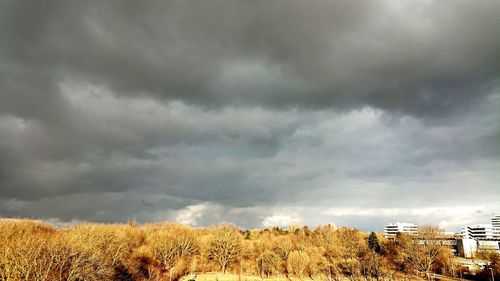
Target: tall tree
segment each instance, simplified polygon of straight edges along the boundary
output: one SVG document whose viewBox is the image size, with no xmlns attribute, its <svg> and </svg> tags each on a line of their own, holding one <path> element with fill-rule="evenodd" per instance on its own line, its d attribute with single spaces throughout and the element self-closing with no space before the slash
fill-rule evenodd
<svg viewBox="0 0 500 281">
<path fill-rule="evenodd" d="M 208 254 L 208 258 L 216 262 L 220 265 L 220 270 L 225 273 L 228 265 L 237 261 L 238 261 L 241 253 L 242 245 L 242 239 L 241 235 L 237 229 L 233 225 L 227 224 L 223 224 L 218 226 L 213 233 L 209 243 Z"/>
<path fill-rule="evenodd" d="M 375 232 L 371 232 L 371 234 L 369 235 L 367 243 L 368 243 L 368 247 L 375 252 L 380 254 L 381 250 L 381 248 L 379 243 L 378 238 Z"/>
<path fill-rule="evenodd" d="M 419 270 L 426 273 L 427 275 L 432 271 L 433 265 L 437 260 L 440 251 L 445 247 L 441 245 L 440 238 L 443 238 L 444 234 L 443 230 L 436 226 L 428 225 L 424 225 L 419 228 L 419 232 L 418 236 L 416 240 L 414 240 L 418 245 L 417 247 L 418 251 L 416 251 L 414 256 L 417 260 L 419 266 Z"/>
</svg>

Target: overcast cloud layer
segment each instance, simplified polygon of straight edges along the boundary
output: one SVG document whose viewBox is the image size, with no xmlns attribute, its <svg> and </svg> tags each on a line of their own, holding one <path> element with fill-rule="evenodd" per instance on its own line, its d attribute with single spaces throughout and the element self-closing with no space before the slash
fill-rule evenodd
<svg viewBox="0 0 500 281">
<path fill-rule="evenodd" d="M 438 224 L 451 231 L 467 223 L 487 223 L 489 216 L 500 212 L 500 16 L 500 1 L 278 1 L 8 1 L 0 1 L 0 215 L 42 218 L 58 223 L 81 221 L 116 222 L 133 218 L 141 222 L 172 220 L 194 225 L 208 225 L 228 220 L 243 227 L 282 226 L 297 221 L 311 226 L 330 222 L 373 230 L 393 220 Z"/>
</svg>

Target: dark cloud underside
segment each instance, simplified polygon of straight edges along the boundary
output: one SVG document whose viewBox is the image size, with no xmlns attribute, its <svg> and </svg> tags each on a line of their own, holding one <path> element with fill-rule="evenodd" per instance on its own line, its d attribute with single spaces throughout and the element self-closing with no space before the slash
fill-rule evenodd
<svg viewBox="0 0 500 281">
<path fill-rule="evenodd" d="M 396 210 L 379 212 L 379 220 L 396 217 L 418 220 L 425 215 L 411 211 L 423 205 L 438 211 L 462 207 L 466 218 L 484 218 L 495 211 L 500 200 L 498 172 L 500 151 L 499 134 L 500 21 L 498 1 L 427 1 L 404 3 L 397 1 L 84 1 L 4 1 L 0 2 L 0 215 L 31 216 L 64 221 L 79 220 L 120 221 L 134 216 L 142 221 L 173 219 L 188 223 L 205 224 L 227 219 L 246 226 L 286 223 L 294 219 L 313 224 L 335 220 L 373 229 L 376 225 L 362 208 L 381 208 L 390 200 Z M 432 222 L 456 228 L 449 210 Z M 475 189 L 474 199 L 463 195 Z"/>
</svg>

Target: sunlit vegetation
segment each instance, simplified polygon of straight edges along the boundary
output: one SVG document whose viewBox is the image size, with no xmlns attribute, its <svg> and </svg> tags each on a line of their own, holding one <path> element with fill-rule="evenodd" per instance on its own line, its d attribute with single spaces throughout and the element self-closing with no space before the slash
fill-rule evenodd
<svg viewBox="0 0 500 281">
<path fill-rule="evenodd" d="M 420 243 L 413 237 L 402 235 L 391 241 L 378 234 L 362 232 L 351 228 L 337 228 L 331 225 L 321 226 L 314 229 L 294 226 L 286 230 L 278 228 L 244 231 L 231 224 L 225 224 L 204 228 L 195 228 L 173 223 L 166 223 L 139 225 L 134 223 L 122 224 L 84 224 L 63 228 L 57 228 L 39 221 L 21 220 L 0 220 L 0 280 L 186 280 L 194 278 L 216 280 L 255 280 L 259 279 L 274 280 L 394 280 L 415 280 L 432 272 L 447 275 L 455 269 L 450 262 L 452 255 L 450 251 L 436 243 Z M 439 228 L 425 227 L 421 236 L 431 238 L 439 235 Z M 490 260 L 490 266 L 500 269 L 499 256 L 492 253 L 484 258 Z"/>
</svg>

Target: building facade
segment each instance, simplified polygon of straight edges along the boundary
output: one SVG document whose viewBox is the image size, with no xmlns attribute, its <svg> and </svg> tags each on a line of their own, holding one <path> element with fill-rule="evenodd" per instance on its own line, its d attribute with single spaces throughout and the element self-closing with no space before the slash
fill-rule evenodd
<svg viewBox="0 0 500 281">
<path fill-rule="evenodd" d="M 462 237 L 465 239 L 494 239 L 495 235 L 492 224 L 477 224 L 475 225 L 466 225 L 466 226 L 462 228 Z"/>
<path fill-rule="evenodd" d="M 491 218 L 491 222 L 493 229 L 493 235 L 495 239 L 500 239 L 500 215 L 497 215 Z"/>
<path fill-rule="evenodd" d="M 418 225 L 411 223 L 405 223 L 395 222 L 397 223 L 392 223 L 384 225 L 384 236 L 387 237 L 395 237 L 398 233 L 414 235 L 418 234 Z"/>
</svg>

